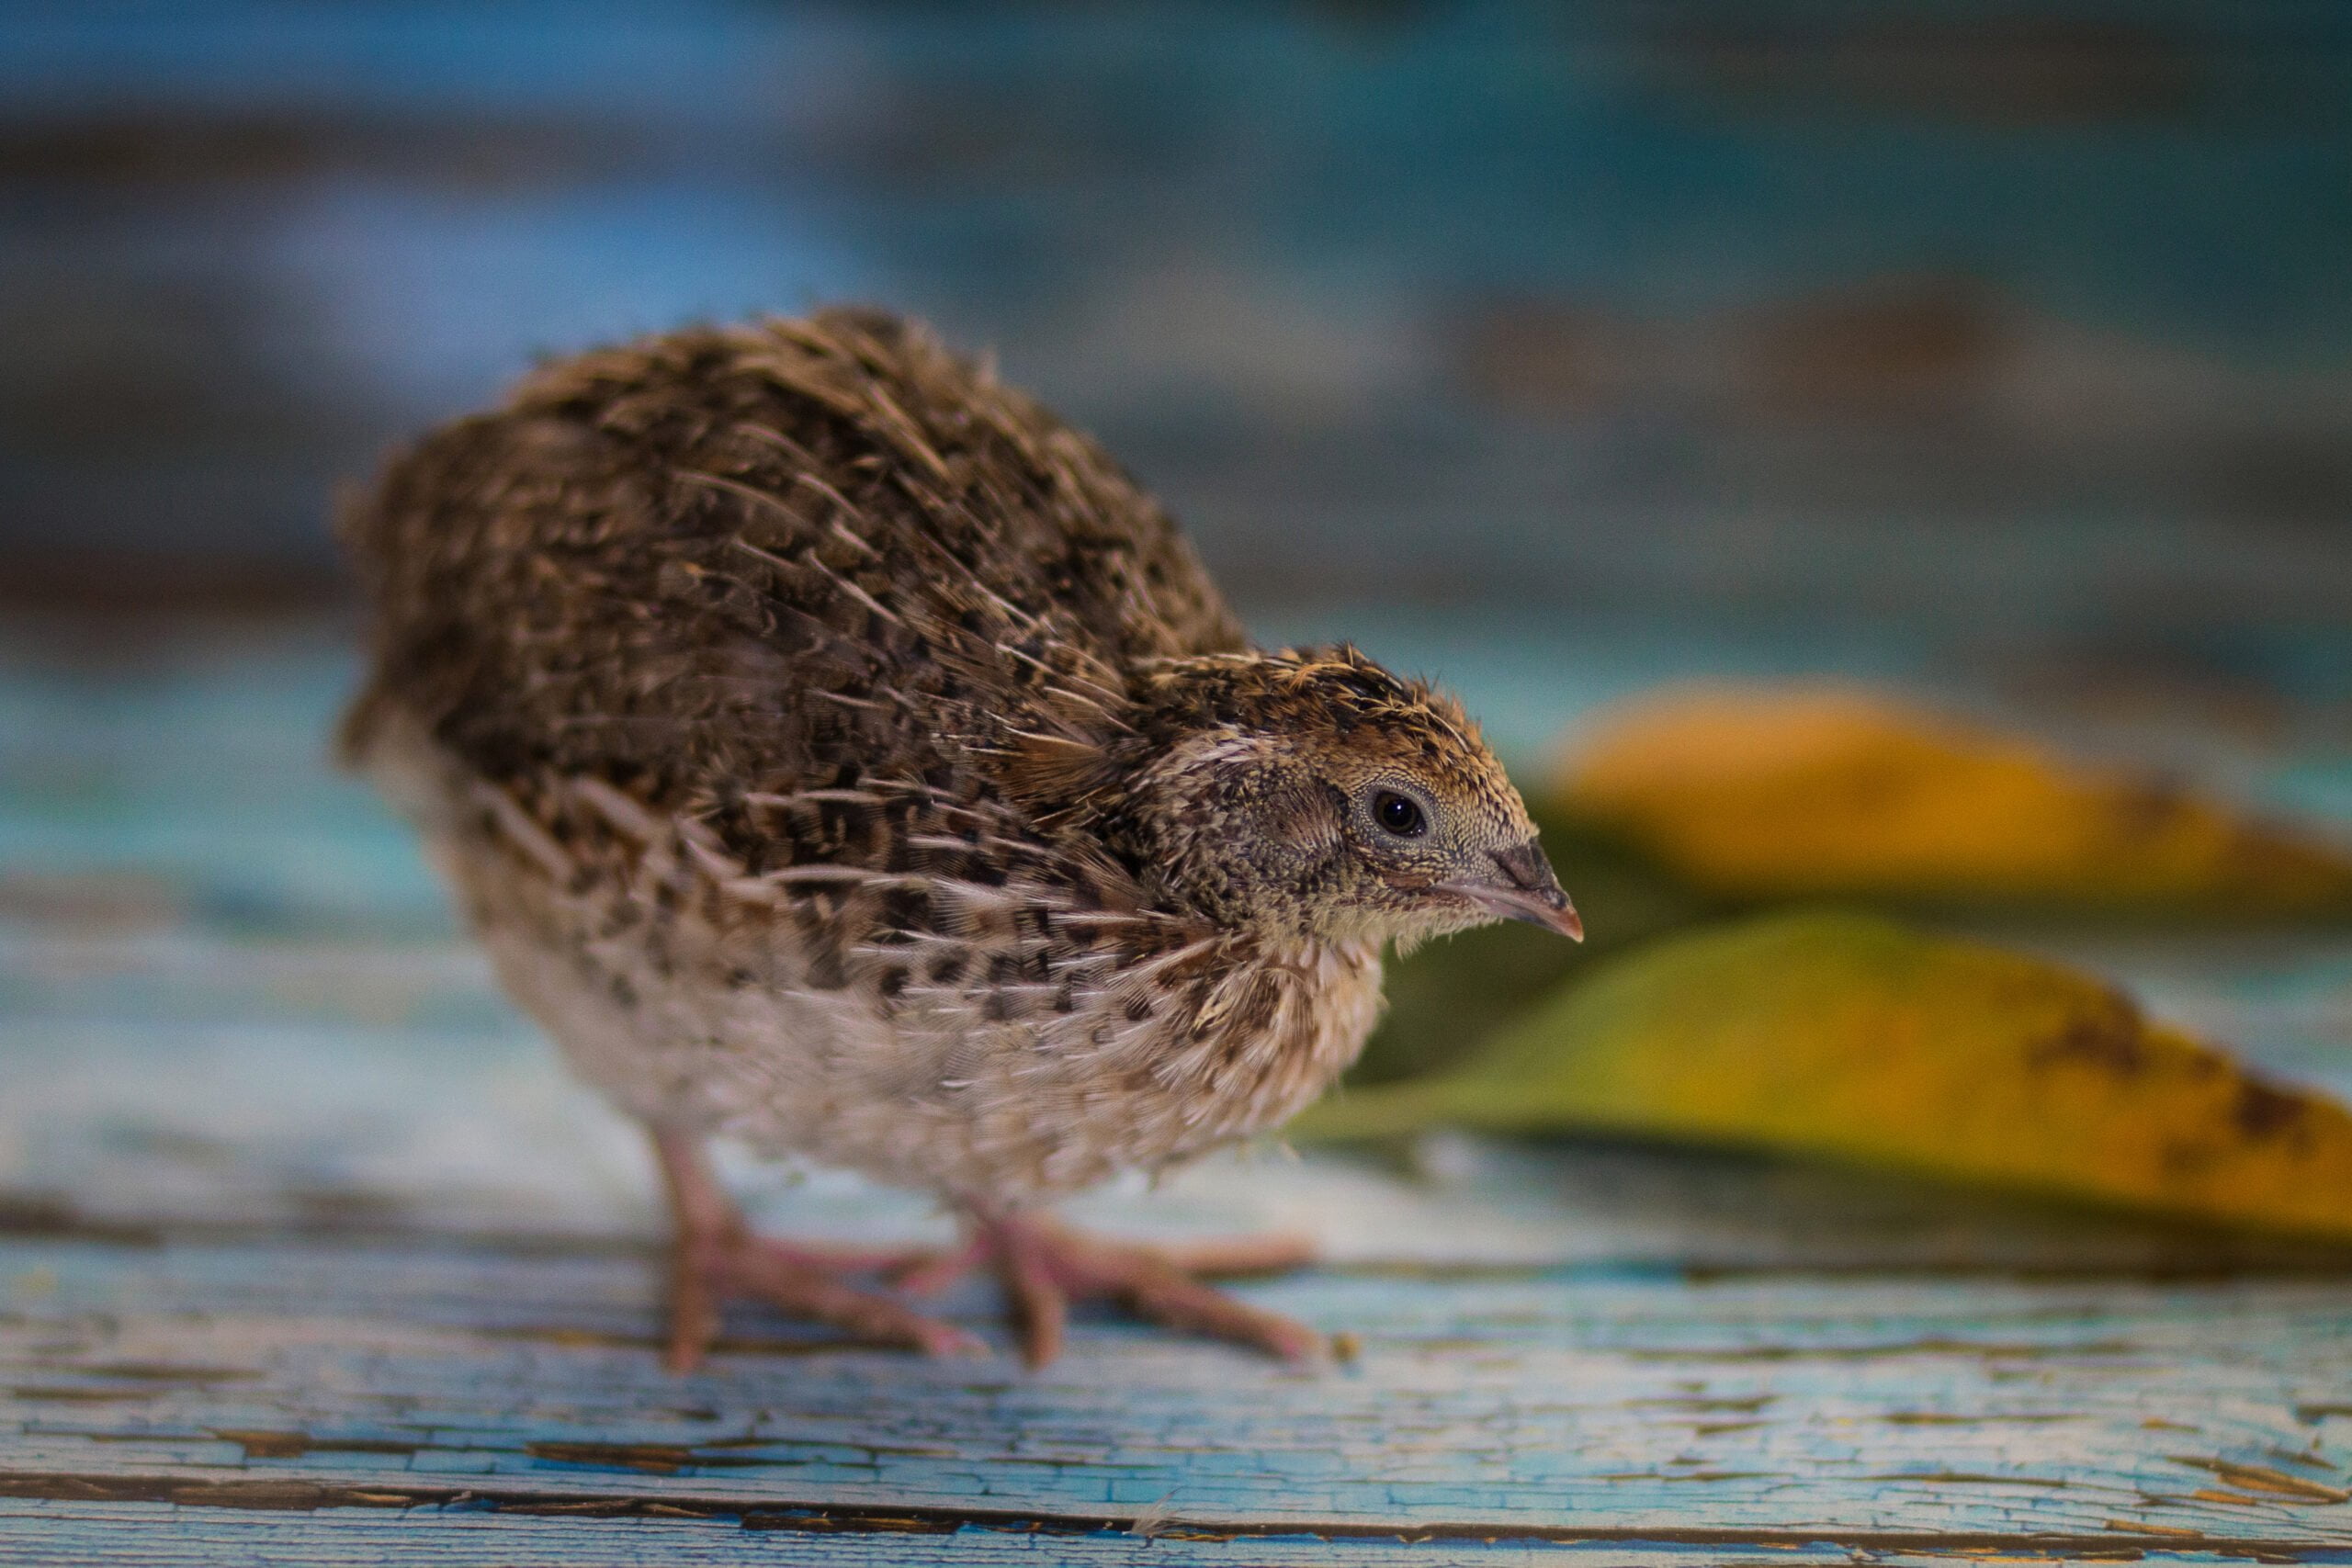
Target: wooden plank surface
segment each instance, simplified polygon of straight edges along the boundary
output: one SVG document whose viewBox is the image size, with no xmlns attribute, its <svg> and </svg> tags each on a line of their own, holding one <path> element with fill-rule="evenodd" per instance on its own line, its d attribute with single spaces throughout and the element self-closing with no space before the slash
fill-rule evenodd
<svg viewBox="0 0 2352 1568">
<path fill-rule="evenodd" d="M 1435 1137 L 1397 1159 L 1251 1153 L 1080 1206 L 1087 1221 L 1162 1235 L 1282 1224 L 1317 1234 L 1329 1266 L 1244 1287 L 1252 1299 L 1358 1338 L 1351 1364 L 1306 1374 L 1087 1316 L 1061 1365 L 1030 1375 L 1006 1356 L 938 1364 L 855 1347 L 747 1311 L 705 1372 L 673 1379 L 655 1366 L 650 1173 L 629 1131 L 560 1073 L 451 930 L 401 831 L 316 760 L 341 667 L 326 640 L 195 648 L 131 679 L 17 663 L 0 672 L 0 1560 L 27 1562 L 289 1561 L 1334 1562 L 1583 1554 L 1611 1562 L 1902 1560 L 1946 1553 L 2352 1561 L 2352 1269 L 2342 1254 L 2113 1219 L 1823 1169 L 1621 1145 L 1525 1145 Z M 2351 1089 L 2352 947 L 2340 938 L 2196 939 L 2055 937 L 2292 1076 Z M 768 1223 L 816 1235 L 944 1235 L 922 1201 L 817 1172 L 793 1179 L 738 1163 L 731 1170 Z M 1003 1343 L 978 1286 L 947 1306 Z"/>
</svg>

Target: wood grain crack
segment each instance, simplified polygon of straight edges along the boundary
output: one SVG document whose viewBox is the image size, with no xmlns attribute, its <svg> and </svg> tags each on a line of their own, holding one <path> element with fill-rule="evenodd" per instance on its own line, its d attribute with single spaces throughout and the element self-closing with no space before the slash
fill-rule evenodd
<svg viewBox="0 0 2352 1568">
<path fill-rule="evenodd" d="M 296 1480 L 198 1482 L 164 1475 L 86 1476 L 57 1472 L 0 1472 L 0 1496 L 39 1501 L 127 1503 L 262 1511 L 442 1508 L 591 1519 L 696 1518 L 762 1531 L 933 1535 L 967 1529 L 1062 1536 L 1147 1533 L 1211 1540 L 1284 1538 L 1418 1543 L 1438 1542 L 1576 1546 L 1620 1543 L 1735 1549 L 1984 1553 L 2044 1557 L 2098 1557 L 2153 1551 L 2207 1553 L 2223 1562 L 2297 1562 L 2340 1556 L 2341 1548 L 2315 1541 L 2220 1537 L 2159 1527 L 2077 1533 L 1757 1529 L 1568 1528 L 1479 1521 L 1425 1523 L 1398 1527 L 1340 1521 L 1195 1519 L 1162 1514 L 1079 1514 L 1023 1510 L 899 1506 L 866 1507 L 688 1496 L 561 1492 L 508 1488 L 339 1485 Z"/>
</svg>

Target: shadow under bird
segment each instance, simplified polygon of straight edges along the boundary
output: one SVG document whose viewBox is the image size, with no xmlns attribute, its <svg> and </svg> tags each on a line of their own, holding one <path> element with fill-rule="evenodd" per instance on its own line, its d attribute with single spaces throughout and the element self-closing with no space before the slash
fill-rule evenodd
<svg viewBox="0 0 2352 1568">
<path fill-rule="evenodd" d="M 559 362 L 525 379 L 502 408 L 442 427 L 394 459 L 345 524 L 371 604 L 370 673 L 344 726 L 345 750 L 419 825 L 503 982 L 581 1074 L 650 1130 L 674 1220 L 667 1359 L 697 1365 L 729 1299 L 752 1299 L 872 1338 L 944 1353 L 977 1348 L 969 1335 L 908 1304 L 975 1267 L 1001 1276 L 1029 1360 L 1055 1356 L 1070 1299 L 1106 1296 L 1164 1324 L 1310 1359 L 1327 1349 L 1319 1334 L 1200 1284 L 1198 1276 L 1303 1261 L 1304 1247 L 1281 1237 L 1155 1249 L 1057 1225 L 1046 1202 L 1130 1169 L 1156 1170 L 1281 1124 L 1351 1064 L 1378 1015 L 1383 948 L 1509 918 L 1581 934 L 1518 794 L 1457 705 L 1347 649 L 1256 650 L 1170 519 L 1087 438 L 899 319 L 845 310 L 656 337 Z M 934 1194 L 964 1222 L 963 1242 L 931 1253 L 842 1250 L 755 1235 L 713 1177 L 704 1148 L 713 1135 Z"/>
</svg>

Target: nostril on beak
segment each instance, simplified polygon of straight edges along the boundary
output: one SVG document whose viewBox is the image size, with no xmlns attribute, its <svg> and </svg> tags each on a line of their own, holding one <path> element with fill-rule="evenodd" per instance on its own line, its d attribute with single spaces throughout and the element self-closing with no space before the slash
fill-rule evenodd
<svg viewBox="0 0 2352 1568">
<path fill-rule="evenodd" d="M 1556 880 L 1548 862 L 1533 843 L 1530 842 L 1499 852 L 1490 852 L 1490 856 L 1514 886 L 1524 891 L 1557 891 Z"/>
</svg>

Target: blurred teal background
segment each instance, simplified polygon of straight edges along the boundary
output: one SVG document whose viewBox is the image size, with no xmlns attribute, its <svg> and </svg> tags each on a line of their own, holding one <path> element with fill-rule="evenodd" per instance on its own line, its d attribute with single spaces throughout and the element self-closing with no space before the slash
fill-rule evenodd
<svg viewBox="0 0 2352 1568">
<path fill-rule="evenodd" d="M 1815 649 L 1925 643 L 1964 660 L 2352 698 L 2352 8 L 2331 3 L 1511 3 L 1241 6 L 345 3 L 11 6 L 0 20 L 0 603 L 19 611 L 334 606 L 342 584 L 324 529 L 330 494 L 405 432 L 485 400 L 536 355 L 695 320 L 865 299 L 922 313 L 1101 435 L 1187 520 L 1222 579 L 1271 631 L 1363 623 L 1428 628 L 1430 647 L 1519 628 L 1604 643 L 1742 633 Z"/>
</svg>

